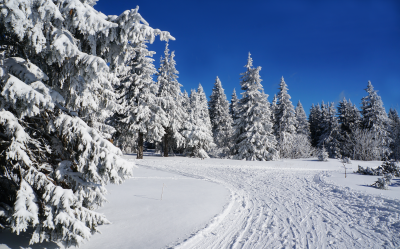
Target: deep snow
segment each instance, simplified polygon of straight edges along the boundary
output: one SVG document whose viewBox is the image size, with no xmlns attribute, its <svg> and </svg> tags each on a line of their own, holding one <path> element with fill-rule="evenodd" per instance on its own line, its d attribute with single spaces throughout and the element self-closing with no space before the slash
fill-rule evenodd
<svg viewBox="0 0 400 249">
<path fill-rule="evenodd" d="M 106 187 L 111 194 L 107 196 L 109 202 L 99 210 L 106 215 L 112 224 L 100 227 L 102 234 L 93 236 L 82 248 L 260 248 L 400 248 L 400 179 L 395 179 L 388 190 L 379 190 L 369 186 L 379 177 L 353 174 L 359 164 L 363 166 L 378 167 L 382 162 L 353 162 L 347 165 L 347 178 L 344 177 L 344 166 L 337 160 L 331 159 L 327 162 L 321 162 L 313 159 L 284 160 L 264 162 L 257 162 L 217 159 L 208 159 L 204 160 L 179 157 L 164 158 L 155 156 L 136 161 L 138 168 L 134 170 L 135 177 L 118 186 L 112 185 Z M 27 245 L 28 239 L 4 232 L 0 236 L 0 248 L 16 248 Z M 54 248 L 54 243 L 47 243 L 43 245 L 36 245 L 31 248 Z M 163 183 L 165 187 L 162 201 L 160 200 Z M 134 160 L 134 156 L 126 156 L 129 160 Z"/>
</svg>

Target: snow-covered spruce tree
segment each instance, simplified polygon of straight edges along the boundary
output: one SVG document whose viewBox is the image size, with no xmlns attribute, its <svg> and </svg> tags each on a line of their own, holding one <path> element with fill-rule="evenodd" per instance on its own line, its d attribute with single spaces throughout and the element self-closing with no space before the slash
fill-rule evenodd
<svg viewBox="0 0 400 249">
<path fill-rule="evenodd" d="M 164 128 L 167 123 L 165 112 L 161 109 L 158 95 L 158 85 L 153 81 L 152 76 L 157 72 L 154 66 L 152 57 L 155 52 L 147 51 L 146 41 L 136 44 L 132 44 L 132 55 L 127 64 L 131 69 L 124 75 L 120 75 L 120 84 L 116 89 L 120 100 L 121 108 L 114 116 L 116 120 L 114 122 L 120 134 L 119 138 L 124 141 L 133 140 L 137 136 L 137 159 L 143 159 L 143 148 L 144 140 L 150 142 L 161 141 L 165 133 Z"/>
<path fill-rule="evenodd" d="M 242 73 L 241 82 L 241 89 L 244 91 L 238 105 L 238 118 L 234 123 L 234 130 L 235 146 L 233 147 L 235 159 L 258 160 L 275 160 L 279 158 L 279 153 L 276 149 L 276 140 L 273 134 L 273 125 L 270 119 L 271 118 L 271 114 L 267 100 L 267 96 L 263 92 L 263 88 L 261 84 L 261 79 L 259 73 L 262 67 L 253 68 L 252 59 L 249 52 L 248 61 L 246 65 L 246 72 Z"/>
<path fill-rule="evenodd" d="M 167 42 L 164 54 L 164 58 L 161 58 L 160 66 L 157 79 L 159 87 L 158 97 L 160 98 L 161 107 L 164 111 L 168 120 L 164 126 L 165 134 L 163 138 L 163 149 L 164 157 L 168 157 L 169 152 L 176 148 L 184 147 L 185 139 L 181 133 L 181 131 L 187 118 L 187 114 L 185 108 L 182 104 L 184 100 L 181 90 L 181 84 L 177 81 L 178 75 L 177 77 L 178 72 L 175 67 L 176 63 L 174 59 L 174 51 L 169 54 L 168 44 Z"/>
<path fill-rule="evenodd" d="M 287 85 L 284 80 L 283 76 L 282 76 L 279 89 L 279 92 L 277 96 L 277 101 L 275 109 L 275 118 L 274 129 L 276 138 L 278 142 L 278 146 L 277 147 L 280 153 L 280 158 L 293 158 L 293 143 L 295 139 L 297 122 L 293 105 L 290 99 L 291 98 L 287 91 L 288 91 Z"/>
<path fill-rule="evenodd" d="M 199 91 L 191 90 L 190 101 L 189 116 L 188 120 L 185 124 L 186 128 L 183 132 L 183 136 L 186 138 L 185 153 L 188 156 L 192 157 L 207 158 L 209 157 L 207 153 L 211 148 L 215 146 L 213 139 L 211 128 L 211 124 L 208 112 L 207 105 L 207 101 L 203 90 L 200 84 L 198 90 Z"/>
<path fill-rule="evenodd" d="M 183 106 L 188 107 L 190 106 L 190 98 L 186 90 L 184 90 L 183 94 L 183 98 L 182 102 Z"/>
<path fill-rule="evenodd" d="M 233 121 L 235 121 L 238 117 L 238 105 L 239 99 L 238 101 L 237 95 L 235 89 L 234 89 L 232 93 L 231 100 L 229 106 L 229 112 L 231 115 Z"/>
<path fill-rule="evenodd" d="M 307 119 L 307 117 L 300 100 L 299 100 L 297 105 L 295 109 L 295 116 L 297 121 L 296 124 L 296 130 L 297 134 L 302 134 L 308 136 L 306 137 L 310 137 L 310 125 Z"/>
<path fill-rule="evenodd" d="M 389 117 L 390 125 L 390 135 L 392 143 L 391 142 L 391 147 L 392 153 L 391 157 L 397 161 L 400 159 L 400 119 L 398 114 L 396 110 L 392 108 L 390 108 L 388 116 Z"/>
<path fill-rule="evenodd" d="M 218 153 L 220 156 L 225 157 L 229 155 L 232 145 L 231 139 L 233 130 L 232 129 L 233 119 L 229 112 L 229 103 L 222 87 L 220 79 L 217 77 L 210 97 L 209 106 L 210 119 L 211 121 L 213 136 L 215 144 L 217 145 L 216 148 L 220 153 Z"/>
<path fill-rule="evenodd" d="M 310 136 L 309 122 L 308 122 L 306 114 L 300 101 L 298 101 L 298 103 L 295 109 L 295 116 L 297 121 L 296 124 L 296 133 L 294 141 L 292 147 L 293 145 L 293 158 L 306 158 L 310 157 L 313 151 L 313 149 L 311 145 Z"/>
<path fill-rule="evenodd" d="M 319 161 L 327 161 L 328 157 L 328 152 L 326 150 L 324 144 L 319 150 L 318 148 L 318 152 L 317 156 Z"/>
<path fill-rule="evenodd" d="M 275 127 L 276 129 L 276 124 L 275 126 L 276 121 L 275 114 L 276 114 L 277 104 L 278 98 L 277 100 L 277 96 L 275 93 L 274 95 L 271 105 L 270 103 L 271 117 L 271 122 L 275 125 L 273 126 L 274 132 L 274 134 L 276 134 Z"/>
<path fill-rule="evenodd" d="M 320 127 L 322 111 L 320 105 L 318 104 L 315 106 L 313 103 L 309 114 L 310 131 L 311 139 L 311 143 L 313 147 L 317 147 L 321 134 L 321 127 Z"/>
<path fill-rule="evenodd" d="M 376 160 L 380 160 L 390 155 L 390 150 L 389 146 L 391 141 L 389 134 L 389 126 L 390 128 L 388 117 L 383 105 L 381 98 L 374 89 L 370 81 L 368 81 L 368 85 L 366 89 L 368 95 L 362 98 L 361 109 L 362 118 L 361 125 L 363 129 L 369 130 L 376 134 L 375 138 L 379 140 L 379 147 L 375 149 L 379 151 L 379 157 L 376 158 Z"/>
<path fill-rule="evenodd" d="M 209 113 L 208 103 L 206 95 L 203 88 L 199 82 L 198 90 L 197 88 L 197 94 L 199 98 L 199 114 L 201 119 L 203 120 L 206 127 L 211 133 L 212 135 L 212 126 Z"/>
<path fill-rule="evenodd" d="M 318 146 L 320 149 L 324 145 L 328 153 L 331 158 L 336 158 L 341 157 L 340 152 L 340 128 L 336 114 L 336 109 L 333 102 L 329 104 L 324 104 L 322 101 L 321 108 L 321 114 L 320 125 L 321 135 L 319 139 Z"/>
<path fill-rule="evenodd" d="M 340 127 L 340 148 L 342 157 L 353 158 L 354 149 L 351 142 L 352 138 L 356 130 L 360 128 L 361 118 L 360 112 L 356 106 L 349 101 L 351 100 L 347 101 L 344 97 L 343 100 L 339 102 L 339 104 L 337 108 L 337 112 L 338 120 Z"/>
<path fill-rule="evenodd" d="M 153 40 L 155 35 L 160 34 L 162 39 L 172 38 L 169 33 L 152 29 L 141 17 L 137 8 L 117 16 L 108 17 L 96 11 L 90 3 L 77 0 L 63 1 L 2 1 L 0 17 L 0 53 L 5 61 L 0 64 L 0 176 L 0 214 L 0 226 L 7 228 L 18 234 L 30 227 L 34 229 L 30 244 L 46 241 L 63 242 L 68 246 L 79 245 L 97 230 L 98 226 L 108 222 L 104 216 L 93 210 L 104 203 L 106 190 L 103 186 L 108 183 L 120 183 L 132 175 L 132 166 L 121 158 L 122 152 L 105 139 L 107 131 L 98 132 L 102 126 L 101 122 L 118 106 L 113 93 L 112 84 L 119 83 L 115 73 L 120 64 L 119 59 L 125 57 L 125 49 L 129 41 L 137 42 L 146 39 Z M 95 129 L 87 125 L 85 121 L 91 124 Z"/>
</svg>

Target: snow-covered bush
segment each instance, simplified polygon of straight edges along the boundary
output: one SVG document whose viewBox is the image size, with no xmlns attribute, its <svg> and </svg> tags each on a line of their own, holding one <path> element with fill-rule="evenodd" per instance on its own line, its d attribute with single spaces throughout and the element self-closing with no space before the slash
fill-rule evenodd
<svg viewBox="0 0 400 249">
<path fill-rule="evenodd" d="M 378 178 L 377 181 L 373 184 L 370 186 L 374 186 L 380 189 L 387 190 L 389 185 L 391 184 L 391 180 L 393 179 L 393 175 L 389 173 L 390 174 L 385 174 L 383 178 Z"/>
<path fill-rule="evenodd" d="M 398 162 L 392 161 L 384 161 L 383 164 L 375 169 L 368 168 L 370 167 L 365 168 L 359 165 L 358 166 L 358 170 L 354 173 L 357 173 L 367 175 L 374 175 L 381 176 L 386 174 L 390 174 L 396 177 L 400 177 L 400 167 Z"/>
<path fill-rule="evenodd" d="M 322 148 L 318 150 L 318 152 L 317 156 L 319 161 L 327 161 L 329 155 L 328 154 L 324 146 Z"/>
<path fill-rule="evenodd" d="M 342 163 L 348 164 L 352 164 L 351 160 L 349 159 L 351 158 L 345 157 L 342 159 Z"/>
<path fill-rule="evenodd" d="M 300 133 L 301 134 L 295 134 L 293 139 L 293 143 L 291 147 L 290 154 L 290 158 L 296 159 L 297 158 L 307 158 L 311 157 L 312 154 L 314 149 L 312 148 L 310 140 L 308 136 Z"/>
<path fill-rule="evenodd" d="M 373 132 L 372 130 L 362 129 L 356 129 L 353 134 L 347 142 L 352 144 L 353 152 L 351 157 L 355 160 L 381 160 L 382 152 L 380 148 L 382 148 L 382 141 L 379 137 L 377 133 Z"/>
<path fill-rule="evenodd" d="M 367 167 L 365 168 L 359 165 L 358 166 L 358 170 L 354 172 L 357 173 L 365 175 L 381 175 L 378 173 L 376 174 L 374 170 L 375 169 L 373 169 L 369 167 Z"/>
<path fill-rule="evenodd" d="M 156 34 L 164 40 L 172 39 L 168 32 L 152 29 L 138 12 L 138 8 L 126 11 L 119 16 L 107 16 L 96 11 L 89 2 L 76 0 L 33 1 L 15 0 L 1 1 L 0 24 L 0 197 L 0 227 L 9 229 L 18 234 L 30 227 L 34 229 L 30 244 L 46 241 L 63 242 L 68 246 L 78 246 L 93 233 L 98 231 L 98 226 L 108 222 L 106 218 L 93 210 L 105 203 L 106 184 L 111 183 L 119 184 L 132 175 L 132 165 L 121 159 L 122 152 L 107 140 L 114 130 L 102 122 L 120 107 L 112 88 L 118 81 L 117 75 L 125 68 L 126 50 L 130 42 L 137 43 L 147 40 L 153 41 Z"/>
</svg>

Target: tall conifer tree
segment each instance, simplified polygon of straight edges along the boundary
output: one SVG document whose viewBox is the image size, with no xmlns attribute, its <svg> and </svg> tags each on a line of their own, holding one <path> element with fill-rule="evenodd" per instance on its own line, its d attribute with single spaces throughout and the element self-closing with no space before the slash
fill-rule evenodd
<svg viewBox="0 0 400 249">
<path fill-rule="evenodd" d="M 361 116 L 359 111 L 357 107 L 349 100 L 348 102 L 344 97 L 343 100 L 339 102 L 337 109 L 338 120 L 340 127 L 340 141 L 341 153 L 343 157 L 347 157 L 352 158 L 354 153 L 354 147 L 351 142 L 355 133 L 357 129 L 361 128 L 360 126 L 361 120 Z"/>
<path fill-rule="evenodd" d="M 317 147 L 320 139 L 321 133 L 321 128 L 320 126 L 321 122 L 321 118 L 322 112 L 321 108 L 319 104 L 316 105 L 312 104 L 309 115 L 310 130 L 311 138 L 311 143 L 313 147 Z"/>
<path fill-rule="evenodd" d="M 390 108 L 388 117 L 389 117 L 390 124 L 390 128 L 391 144 L 392 156 L 395 160 L 399 160 L 400 158 L 400 119 L 398 114 L 396 110 L 391 108 Z"/>
<path fill-rule="evenodd" d="M 202 87 L 199 83 L 198 91 L 192 90 L 190 97 L 190 107 L 188 111 L 189 116 L 184 129 L 183 134 L 186 139 L 185 153 L 191 157 L 209 158 L 207 152 L 214 146 L 210 119 L 208 110 L 207 105 L 207 101 Z"/>
<path fill-rule="evenodd" d="M 391 141 L 389 134 L 389 122 L 388 117 L 383 105 L 381 98 L 374 89 L 370 81 L 368 81 L 368 85 L 366 89 L 365 89 L 368 95 L 362 98 L 361 108 L 362 120 L 361 124 L 363 129 L 366 129 L 372 132 L 377 140 L 379 140 L 380 145 L 375 149 L 378 150 L 381 158 L 376 159 L 382 159 L 387 156 L 390 152 L 389 145 Z"/>
<path fill-rule="evenodd" d="M 277 96 L 277 101 L 275 109 L 275 127 L 274 129 L 276 138 L 278 142 L 278 146 L 281 157 L 286 158 L 292 157 L 292 146 L 296 132 L 296 128 L 297 122 L 293 105 L 290 99 L 291 98 L 287 91 L 288 91 L 287 85 L 284 80 L 283 76 L 282 76 L 279 89 L 279 92 Z"/>
<path fill-rule="evenodd" d="M 263 92 L 263 88 L 261 84 L 261 79 L 259 73 L 262 67 L 253 68 L 252 59 L 249 52 L 248 61 L 246 65 L 246 72 L 242 73 L 241 81 L 242 97 L 239 102 L 238 110 L 239 116 L 235 123 L 235 129 L 234 134 L 236 145 L 234 146 L 236 159 L 257 160 L 276 160 L 280 155 L 276 149 L 276 140 L 273 134 L 273 125 L 270 120 L 271 114 L 266 96 Z"/>
<path fill-rule="evenodd" d="M 236 92 L 234 88 L 231 98 L 231 101 L 229 107 L 229 111 L 231 115 L 233 121 L 235 121 L 238 117 L 238 100 L 239 102 Z"/>
<path fill-rule="evenodd" d="M 228 155 L 232 144 L 231 140 L 232 134 L 232 126 L 233 122 L 232 117 L 229 112 L 229 103 L 222 87 L 221 82 L 217 76 L 210 98 L 209 105 L 209 110 L 212 127 L 214 142 L 224 155 Z"/>
<path fill-rule="evenodd" d="M 336 158 L 341 156 L 340 151 L 340 128 L 336 114 L 336 109 L 333 102 L 329 104 L 322 103 L 321 108 L 321 114 L 320 125 L 321 135 L 319 139 L 318 146 L 320 148 L 325 147 L 330 157 Z"/>
<path fill-rule="evenodd" d="M 297 134 L 302 134 L 308 137 L 310 137 L 310 127 L 306 114 L 300 101 L 300 99 L 295 109 L 295 116 L 297 121 L 296 124 L 296 128 Z"/>
<path fill-rule="evenodd" d="M 148 51 L 144 42 L 133 46 L 133 55 L 128 64 L 130 67 L 128 74 L 121 78 L 121 83 L 117 90 L 120 96 L 122 108 L 118 115 L 118 120 L 117 125 L 120 129 L 120 134 L 119 138 L 123 140 L 135 140 L 137 137 L 137 159 L 143 159 L 143 148 L 144 140 L 151 142 L 157 142 L 161 140 L 165 133 L 163 128 L 167 122 L 164 110 L 159 106 L 158 85 L 153 81 L 152 76 L 157 72 L 154 66 L 152 56 L 156 52 Z M 137 136 L 132 136 L 135 132 Z"/>
<path fill-rule="evenodd" d="M 164 127 L 165 133 L 163 140 L 163 153 L 164 157 L 168 157 L 169 152 L 173 150 L 173 148 L 178 148 L 184 146 L 185 140 L 180 132 L 183 128 L 183 125 L 187 117 L 187 113 L 182 104 L 184 100 L 181 90 L 181 84 L 177 81 L 178 75 L 177 77 L 178 72 L 175 67 L 176 63 L 174 59 L 174 51 L 169 54 L 168 44 L 167 42 L 164 54 L 164 58 L 161 58 L 160 66 L 157 79 L 159 87 L 158 97 L 160 98 L 161 107 L 166 114 L 167 121 Z"/>
</svg>

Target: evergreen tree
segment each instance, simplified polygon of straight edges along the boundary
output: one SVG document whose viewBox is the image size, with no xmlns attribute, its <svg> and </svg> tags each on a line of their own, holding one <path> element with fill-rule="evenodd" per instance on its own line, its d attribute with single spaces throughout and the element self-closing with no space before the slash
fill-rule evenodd
<svg viewBox="0 0 400 249">
<path fill-rule="evenodd" d="M 288 89 L 283 77 L 282 76 L 280 84 L 279 92 L 277 96 L 277 101 L 275 109 L 275 127 L 274 129 L 276 138 L 278 142 L 278 147 L 281 157 L 286 158 L 291 158 L 293 154 L 292 152 L 293 144 L 296 133 L 296 128 L 297 122 L 293 105 L 290 99 L 291 99 L 290 95 L 287 92 Z"/>
<path fill-rule="evenodd" d="M 165 112 L 159 106 L 160 101 L 157 96 L 158 92 L 158 86 L 152 79 L 153 75 L 157 72 L 154 66 L 152 56 L 156 52 L 148 51 L 145 42 L 133 45 L 133 53 L 127 64 L 130 66 L 130 70 L 124 75 L 120 79 L 121 84 L 116 89 L 119 95 L 121 102 L 121 109 L 116 116 L 117 117 L 116 126 L 119 128 L 120 134 L 119 138 L 124 141 L 137 141 L 137 159 L 143 159 L 143 149 L 144 139 L 149 142 L 157 142 L 161 140 L 165 133 L 163 128 L 167 123 Z M 133 139 L 137 137 L 137 140 Z"/>
<path fill-rule="evenodd" d="M 276 160 L 280 155 L 276 149 L 276 140 L 273 134 L 273 125 L 270 120 L 271 114 L 266 96 L 263 92 L 263 88 L 261 84 L 261 79 L 259 75 L 261 67 L 253 68 L 252 64 L 252 60 L 249 52 L 248 61 L 245 67 L 246 67 L 246 72 L 242 73 L 241 81 L 242 97 L 239 102 L 238 109 L 239 116 L 235 123 L 234 137 L 236 144 L 234 147 L 235 157 L 237 159 L 256 160 Z"/>
<path fill-rule="evenodd" d="M 366 89 L 368 95 L 362 98 L 362 103 L 361 110 L 362 118 L 361 125 L 363 129 L 369 130 L 376 134 L 375 138 L 376 137 L 379 141 L 379 146 L 375 149 L 379 151 L 380 157 L 376 160 L 382 159 L 390 154 L 390 150 L 389 146 L 390 142 L 389 129 L 389 122 L 388 117 L 384 108 L 381 98 L 374 89 L 370 81 L 368 81 L 368 85 Z"/>
<path fill-rule="evenodd" d="M 319 139 L 318 146 L 320 148 L 325 146 L 330 157 L 336 158 L 341 156 L 340 151 L 340 128 L 336 114 L 336 108 L 334 107 L 334 103 L 326 104 L 322 103 L 321 108 L 321 114 L 320 125 L 321 135 Z"/>
<path fill-rule="evenodd" d="M 271 114 L 271 121 L 273 124 L 274 134 L 276 134 L 276 130 L 275 130 L 277 126 L 276 125 L 276 118 L 277 104 L 278 98 L 277 100 L 277 95 L 275 94 L 271 104 L 270 106 Z"/>
<path fill-rule="evenodd" d="M 232 94 L 231 101 L 229 107 L 229 111 L 231 115 L 233 121 L 235 121 L 238 117 L 238 103 L 239 101 L 237 97 L 235 89 L 234 89 Z"/>
<path fill-rule="evenodd" d="M 84 3 L 78 0 L 60 1 L 29 1 L 16 0 L 3 2 L 0 17 L 0 53 L 3 60 L 0 64 L 0 196 L 0 227 L 10 228 L 12 232 L 19 234 L 29 228 L 33 228 L 30 244 L 46 241 L 64 242 L 66 246 L 79 246 L 93 234 L 98 231 L 97 227 L 108 222 L 105 216 L 93 210 L 106 202 L 104 185 L 110 183 L 121 183 L 132 175 L 132 166 L 121 158 L 122 152 L 105 139 L 109 132 L 102 129 L 104 120 L 115 110 L 119 108 L 112 86 L 118 83 L 117 72 L 125 67 L 126 49 L 129 43 L 137 43 L 147 40 L 154 40 L 155 35 L 160 35 L 162 40 L 172 39 L 168 32 L 163 32 L 151 28 L 138 12 L 138 8 L 124 12 L 119 16 L 108 17 L 96 11 L 91 4 Z"/>
<path fill-rule="evenodd" d="M 392 143 L 391 144 L 392 156 L 395 160 L 399 160 L 400 158 L 400 119 L 398 114 L 396 110 L 391 108 L 390 108 L 388 116 L 389 117 L 390 125 L 390 135 Z"/>
<path fill-rule="evenodd" d="M 209 106 L 209 110 L 212 127 L 214 141 L 218 148 L 221 152 L 221 154 L 225 156 L 229 154 L 229 151 L 232 145 L 231 141 L 232 133 L 232 124 L 233 122 L 232 117 L 229 113 L 229 103 L 224 92 L 224 90 L 218 77 L 217 77 L 210 97 Z"/>
<path fill-rule="evenodd" d="M 199 103 L 198 111 L 199 109 L 199 115 L 200 117 L 203 121 L 208 131 L 212 134 L 212 125 L 211 123 L 209 111 L 207 98 L 205 93 L 201 84 L 199 82 L 198 90 L 197 88 L 197 93 L 199 100 L 198 105 Z"/>
<path fill-rule="evenodd" d="M 291 157 L 294 158 L 306 158 L 310 157 L 313 151 L 313 149 L 311 145 L 310 136 L 310 132 L 309 123 L 305 112 L 300 101 L 299 101 L 295 110 L 296 124 L 296 132 L 292 146 Z"/>
<path fill-rule="evenodd" d="M 320 128 L 321 118 L 322 112 L 321 107 L 318 103 L 317 105 L 312 104 L 308 120 L 310 123 L 311 144 L 313 147 L 317 147 L 320 139 L 321 133 L 321 126 Z"/>
<path fill-rule="evenodd" d="M 159 91 L 158 95 L 160 98 L 161 107 L 166 114 L 167 120 L 166 124 L 164 126 L 165 134 L 163 138 L 163 145 L 164 157 L 168 157 L 169 151 L 172 151 L 174 147 L 177 148 L 183 147 L 185 140 L 181 133 L 184 126 L 184 123 L 187 117 L 186 111 L 182 104 L 184 100 L 181 90 L 181 84 L 177 81 L 178 75 L 177 77 L 178 72 L 175 67 L 176 63 L 174 59 L 174 51 L 169 54 L 168 44 L 167 42 L 164 54 L 164 58 L 161 58 L 160 66 L 157 80 L 159 87 Z"/>
<path fill-rule="evenodd" d="M 187 107 L 187 109 L 190 109 L 190 99 L 188 94 L 186 90 L 184 90 L 183 95 L 183 100 L 182 102 L 184 107 Z"/>
<path fill-rule="evenodd" d="M 188 122 L 186 124 L 186 128 L 183 132 L 183 134 L 186 139 L 186 145 L 185 152 L 188 156 L 193 157 L 207 158 L 209 157 L 207 153 L 214 146 L 211 128 L 211 124 L 208 112 L 207 105 L 207 101 L 203 90 L 200 84 L 199 85 L 198 91 L 192 90 L 190 97 L 190 105 Z"/>
<path fill-rule="evenodd" d="M 297 134 L 302 134 L 308 137 L 310 137 L 310 125 L 307 119 L 307 117 L 300 100 L 299 100 L 295 110 L 296 124 L 296 128 Z"/>
<path fill-rule="evenodd" d="M 338 120 L 340 127 L 340 141 L 341 153 L 343 157 L 353 158 L 354 148 L 350 142 L 356 130 L 360 128 L 361 116 L 359 111 L 356 106 L 352 104 L 350 99 L 348 103 L 344 97 L 339 103 L 337 110 Z"/>
</svg>

